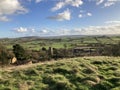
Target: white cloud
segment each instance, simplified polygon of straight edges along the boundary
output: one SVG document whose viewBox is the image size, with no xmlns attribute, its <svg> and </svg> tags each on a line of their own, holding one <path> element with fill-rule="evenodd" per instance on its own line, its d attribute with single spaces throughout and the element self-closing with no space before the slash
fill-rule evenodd
<svg viewBox="0 0 120 90">
<path fill-rule="evenodd" d="M 114 24 L 110 25 L 108 24 L 104 26 L 91 26 L 84 28 L 75 28 L 71 29 L 63 28 L 59 28 L 53 29 L 49 28 L 45 28 L 39 29 L 41 28 L 36 29 L 36 32 L 35 29 L 33 29 L 22 27 L 14 29 L 15 31 L 16 33 L 17 31 L 17 35 L 21 35 L 22 33 L 22 35 L 33 36 L 53 36 L 68 35 L 109 35 L 118 34 L 116 35 L 120 34 L 120 24 Z"/>
<path fill-rule="evenodd" d="M 45 34 L 49 32 L 47 29 L 44 29 L 40 30 L 41 35 L 42 34 Z"/>
<path fill-rule="evenodd" d="M 30 33 L 28 34 L 36 33 L 36 32 L 35 28 L 31 28 L 27 27 L 29 28 L 25 27 L 17 27 L 19 28 L 15 28 L 12 30 L 16 33 Z"/>
<path fill-rule="evenodd" d="M 120 24 L 118 25 L 113 25 L 99 26 L 90 26 L 86 28 L 80 28 L 66 29 L 61 29 L 55 30 L 53 33 L 52 31 L 53 35 L 111 35 L 118 34 L 116 35 L 120 34 Z"/>
<path fill-rule="evenodd" d="M 91 26 L 84 28 L 77 28 L 69 29 L 65 28 L 67 29 L 63 28 L 65 29 L 60 28 L 62 29 L 58 29 L 50 31 L 49 31 L 48 35 L 54 35 L 52 36 L 56 35 L 60 36 L 58 35 L 109 35 L 118 34 L 116 35 L 120 34 L 120 24 L 118 25 L 113 25 L 99 26 Z"/>
<path fill-rule="evenodd" d="M 83 1 L 81 0 L 66 0 L 66 4 L 67 3 L 74 7 L 78 7 L 83 4 Z"/>
<path fill-rule="evenodd" d="M 60 2 L 56 4 L 57 5 L 50 10 L 55 11 L 61 9 L 64 5 L 65 7 L 65 3 L 64 2 Z"/>
<path fill-rule="evenodd" d="M 28 29 L 23 27 L 19 27 L 21 28 L 15 28 L 14 31 L 18 33 L 23 33 L 28 32 Z"/>
<path fill-rule="evenodd" d="M 35 3 L 39 3 L 44 0 L 28 0 L 26 1 L 30 2 L 34 1 Z"/>
<path fill-rule="evenodd" d="M 92 16 L 92 13 L 88 12 L 87 14 L 88 16 Z"/>
<path fill-rule="evenodd" d="M 9 21 L 9 19 L 5 16 L 0 16 L 0 21 Z"/>
<path fill-rule="evenodd" d="M 8 16 L 7 18 L 8 15 L 19 14 L 23 14 L 28 12 L 28 10 L 22 6 L 19 0 L 0 0 L 0 19 L 1 17 L 0 21 L 8 21 Z"/>
<path fill-rule="evenodd" d="M 43 0 L 37 0 L 34 2 L 39 3 Z"/>
<path fill-rule="evenodd" d="M 108 1 L 104 0 L 105 4 L 104 2 L 104 7 L 109 7 L 119 2 L 119 0 L 106 0 Z M 106 2 L 105 3 L 105 1 L 106 1 Z"/>
<path fill-rule="evenodd" d="M 78 17 L 81 18 L 84 16 L 81 14 L 79 14 Z"/>
<path fill-rule="evenodd" d="M 83 1 L 81 0 L 66 0 L 59 2 L 54 6 L 56 7 L 54 7 L 50 10 L 54 11 L 58 10 L 68 5 L 75 7 L 78 7 L 83 4 Z"/>
<path fill-rule="evenodd" d="M 120 21 L 107 21 L 104 23 L 109 24 L 120 24 Z"/>
<path fill-rule="evenodd" d="M 103 0 L 97 0 L 97 3 L 95 4 L 99 5 L 103 3 L 105 1 Z"/>
<path fill-rule="evenodd" d="M 65 10 L 64 12 L 57 14 L 59 15 L 47 17 L 50 19 L 61 21 L 66 20 L 70 20 L 71 18 L 71 13 L 69 9 Z"/>
<path fill-rule="evenodd" d="M 96 0 L 96 5 L 98 5 L 102 4 L 104 8 L 105 7 L 109 7 L 119 2 L 120 2 L 119 0 Z M 93 0 L 91 0 L 91 1 L 92 1 Z"/>
<path fill-rule="evenodd" d="M 109 1 L 105 3 L 104 6 L 104 7 L 108 7 L 114 5 L 116 3 L 114 2 Z"/>
<path fill-rule="evenodd" d="M 34 33 L 35 31 L 35 29 L 33 28 L 29 30 L 31 31 L 29 32 Z"/>
<path fill-rule="evenodd" d="M 73 32 L 75 33 L 73 34 L 86 35 L 103 35 L 116 34 L 120 34 L 120 24 L 118 25 L 113 25 L 99 26 L 91 26 L 87 28 L 81 28 L 83 29 L 79 28 L 72 31 Z"/>
<path fill-rule="evenodd" d="M 78 17 L 81 18 L 89 16 L 92 16 L 92 13 L 84 11 L 84 12 L 80 10 L 80 15 L 79 13 Z"/>
<path fill-rule="evenodd" d="M 53 33 L 52 31 L 53 35 L 109 35 L 118 34 L 116 35 L 120 34 L 120 24 L 118 25 L 113 25 L 99 26 L 91 26 L 84 28 L 80 28 L 66 29 L 61 29 L 55 30 Z"/>
</svg>

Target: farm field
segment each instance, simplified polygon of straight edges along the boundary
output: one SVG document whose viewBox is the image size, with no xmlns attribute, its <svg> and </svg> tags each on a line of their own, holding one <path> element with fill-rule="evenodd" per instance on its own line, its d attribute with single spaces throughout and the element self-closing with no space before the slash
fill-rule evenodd
<svg viewBox="0 0 120 90">
<path fill-rule="evenodd" d="M 65 59 L 61 59 L 56 61 L 51 61 L 43 62 L 32 65 L 26 65 L 16 66 L 5 68 L 0 69 L 0 90 L 120 90 L 120 57 L 112 57 L 98 56 L 94 57 L 90 56 L 92 57 L 81 57 Z"/>
<path fill-rule="evenodd" d="M 52 37 L 48 38 L 32 37 L 15 38 L 11 39 L 5 38 L 7 39 L 0 39 L 0 42 L 5 45 L 8 49 L 12 49 L 12 47 L 14 44 L 18 44 L 22 45 L 25 49 L 32 50 L 39 50 L 43 47 L 48 48 L 48 47 L 59 48 L 57 49 L 61 48 L 64 48 L 66 44 L 66 48 L 73 48 L 79 46 L 88 46 L 90 44 L 115 44 L 119 42 L 120 42 L 120 37 L 118 36 L 85 36 L 79 37 L 81 36 L 76 37 L 78 36 L 74 37 L 76 36 L 72 37 L 74 36 L 64 37 L 64 36 L 62 37 L 54 37 L 56 38 Z"/>
</svg>

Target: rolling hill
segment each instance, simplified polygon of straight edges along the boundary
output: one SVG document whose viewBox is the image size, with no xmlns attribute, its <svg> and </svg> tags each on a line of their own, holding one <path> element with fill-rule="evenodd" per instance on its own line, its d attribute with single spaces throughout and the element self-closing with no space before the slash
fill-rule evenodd
<svg viewBox="0 0 120 90">
<path fill-rule="evenodd" d="M 13 67 L 6 68 L 2 68 L 0 71 L 0 90 L 120 90 L 120 57 L 104 57 L 99 56 L 95 57 L 82 57 L 66 59 L 62 59 L 57 61 L 49 61 L 32 65 L 13 66 Z"/>
</svg>

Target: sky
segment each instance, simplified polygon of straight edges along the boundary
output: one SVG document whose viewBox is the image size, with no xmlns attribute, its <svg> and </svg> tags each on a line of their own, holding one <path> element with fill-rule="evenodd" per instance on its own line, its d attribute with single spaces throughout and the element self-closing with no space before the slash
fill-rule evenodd
<svg viewBox="0 0 120 90">
<path fill-rule="evenodd" d="M 71 35 L 97 35 L 120 34 L 120 0 L 0 0 L 0 38 L 13 38 L 17 37 L 36 36 L 42 36 L 40 37 L 47 36 L 52 36 Z"/>
</svg>

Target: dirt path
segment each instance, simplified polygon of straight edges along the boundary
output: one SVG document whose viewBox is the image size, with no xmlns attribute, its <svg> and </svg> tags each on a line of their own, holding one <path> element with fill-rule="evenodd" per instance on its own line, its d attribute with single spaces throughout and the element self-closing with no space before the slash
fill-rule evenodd
<svg viewBox="0 0 120 90">
<path fill-rule="evenodd" d="M 18 65 L 18 66 L 9 66 L 9 67 L 4 67 L 4 68 L 2 68 L 0 67 L 0 71 L 8 71 L 8 72 L 11 72 L 16 70 L 24 70 L 24 69 L 27 69 L 32 67 L 36 67 L 37 65 L 43 65 L 43 64 L 53 64 L 55 63 L 58 62 L 58 60 L 56 61 L 57 60 L 45 61 L 45 62 L 34 63 L 34 64 L 25 64 L 25 65 Z M 73 58 L 68 58 L 68 60 L 65 59 L 61 59 L 59 60 L 59 63 L 60 61 L 64 61 L 65 60 L 65 61 L 69 61 L 70 59 L 73 59 Z M 96 57 L 85 57 L 85 58 L 96 58 Z M 102 58 L 98 56 L 97 58 Z M 83 56 L 82 58 L 84 58 Z M 74 58 L 74 59 L 76 59 Z M 81 58 L 81 57 L 80 57 Z M 102 57 L 103 58 L 103 57 Z"/>
<path fill-rule="evenodd" d="M 32 64 L 27 64 L 15 66 L 12 66 L 1 68 L 1 71 L 5 71 L 10 72 L 17 70 L 21 70 L 26 69 L 33 67 L 35 67 L 39 65 L 48 64 L 52 64 L 58 62 L 54 60 L 50 61 L 41 62 Z M 60 59 L 59 61 L 61 61 Z"/>
</svg>

